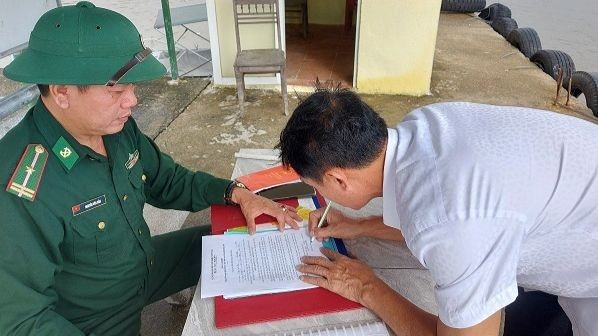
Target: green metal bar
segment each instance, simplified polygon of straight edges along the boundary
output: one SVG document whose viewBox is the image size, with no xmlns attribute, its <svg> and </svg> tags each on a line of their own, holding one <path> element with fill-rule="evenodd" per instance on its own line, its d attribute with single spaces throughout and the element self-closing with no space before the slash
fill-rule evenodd
<svg viewBox="0 0 598 336">
<path fill-rule="evenodd" d="M 174 40 L 173 35 L 171 15 L 169 3 L 169 0 L 161 0 L 162 9 L 163 13 L 165 34 L 166 35 L 169 57 L 171 68 L 171 76 L 173 80 L 178 80 L 178 69 L 176 57 L 176 53 Z"/>
</svg>

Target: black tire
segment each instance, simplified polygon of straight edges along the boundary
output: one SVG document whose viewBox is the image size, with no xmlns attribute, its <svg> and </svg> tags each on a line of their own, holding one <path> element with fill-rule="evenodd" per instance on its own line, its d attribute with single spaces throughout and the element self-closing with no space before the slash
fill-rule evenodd
<svg viewBox="0 0 598 336">
<path fill-rule="evenodd" d="M 570 55 L 564 52 L 556 50 L 538 50 L 529 60 L 539 66 L 546 74 L 550 75 L 553 79 L 557 80 L 559 69 L 563 69 L 563 80 L 562 84 L 564 88 L 568 88 L 569 76 L 575 72 L 575 65 Z"/>
<path fill-rule="evenodd" d="M 509 17 L 500 17 L 492 21 L 491 25 L 493 29 L 501 35 L 506 39 L 508 36 L 513 30 L 518 28 L 518 24 L 517 24 L 516 20 L 513 19 Z"/>
<path fill-rule="evenodd" d="M 500 17 L 511 17 L 511 12 L 510 8 L 502 4 L 498 3 L 495 3 L 490 5 L 486 8 L 482 10 L 478 16 L 483 19 L 487 21 L 493 21 Z"/>
<path fill-rule="evenodd" d="M 441 10 L 444 11 L 464 13 L 469 13 L 478 12 L 483 9 L 486 5 L 486 0 L 442 0 L 441 6 Z"/>
<path fill-rule="evenodd" d="M 528 58 L 529 58 L 538 51 L 542 49 L 541 42 L 539 37 L 536 31 L 532 28 L 516 28 L 508 35 L 507 40 L 514 46 L 518 49 Z"/>
<path fill-rule="evenodd" d="M 577 71 L 573 73 L 572 79 L 572 83 L 571 94 L 576 97 L 578 97 L 583 93 L 585 97 L 587 107 L 592 111 L 595 117 L 598 117 L 598 73 L 595 72 L 591 73 L 583 71 Z"/>
</svg>

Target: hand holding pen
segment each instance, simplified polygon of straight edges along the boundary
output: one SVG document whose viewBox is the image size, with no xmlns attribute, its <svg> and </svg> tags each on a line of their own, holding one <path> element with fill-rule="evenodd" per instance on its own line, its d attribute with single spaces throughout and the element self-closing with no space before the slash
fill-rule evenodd
<svg viewBox="0 0 598 336">
<path fill-rule="evenodd" d="M 326 219 L 326 217 L 331 207 L 332 202 L 330 201 L 328 201 L 328 203 L 318 223 L 317 228 L 322 228 Z M 312 234 L 311 241 L 312 242 L 316 239 L 312 231 L 311 234 Z"/>
<path fill-rule="evenodd" d="M 311 212 L 309 220 L 309 230 L 313 242 L 313 239 L 326 239 L 330 237 L 345 239 L 352 239 L 368 235 L 369 230 L 373 228 L 368 221 L 372 218 L 354 218 L 347 216 L 332 206 L 328 206 L 322 211 L 320 210 Z M 331 205 L 331 201 L 327 204 Z M 379 224 L 383 226 L 385 224 Z"/>
</svg>

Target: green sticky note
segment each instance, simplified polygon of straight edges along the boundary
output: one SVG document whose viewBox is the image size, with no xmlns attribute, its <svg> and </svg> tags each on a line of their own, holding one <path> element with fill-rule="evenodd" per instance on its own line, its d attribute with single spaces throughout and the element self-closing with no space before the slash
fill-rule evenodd
<svg viewBox="0 0 598 336">
<path fill-rule="evenodd" d="M 69 171 L 77 161 L 79 157 L 77 153 L 69 143 L 61 136 L 55 144 L 52 149 L 53 153 L 57 156 L 61 163 L 62 163 Z"/>
</svg>

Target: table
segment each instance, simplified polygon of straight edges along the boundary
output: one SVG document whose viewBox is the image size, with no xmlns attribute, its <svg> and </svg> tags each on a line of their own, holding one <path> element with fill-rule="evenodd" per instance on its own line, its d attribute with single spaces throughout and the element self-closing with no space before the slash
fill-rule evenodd
<svg viewBox="0 0 598 336">
<path fill-rule="evenodd" d="M 349 253 L 370 265 L 378 275 L 393 288 L 409 300 L 428 312 L 436 314 L 436 306 L 433 291 L 434 284 L 429 273 L 410 253 L 405 244 L 366 238 L 344 240 Z M 316 326 L 325 326 L 374 320 L 378 318 L 367 309 L 363 308 L 341 312 L 282 320 L 221 329 L 214 328 L 214 299 L 200 299 L 200 285 L 196 289 L 183 331 L 182 336 L 213 335 L 223 336 L 242 335 L 263 335 L 292 330 L 304 329 Z M 274 161 L 253 159 L 240 157 L 236 161 L 232 176 L 234 178 L 256 170 L 265 168 L 278 163 Z M 362 209 L 357 211 L 341 207 L 335 204 L 335 207 L 352 216 L 365 216 L 380 215 L 382 211 L 382 204 L 381 199 L 375 199 Z M 241 149 L 240 154 L 264 156 L 277 154 L 271 150 L 263 149 Z"/>
</svg>

